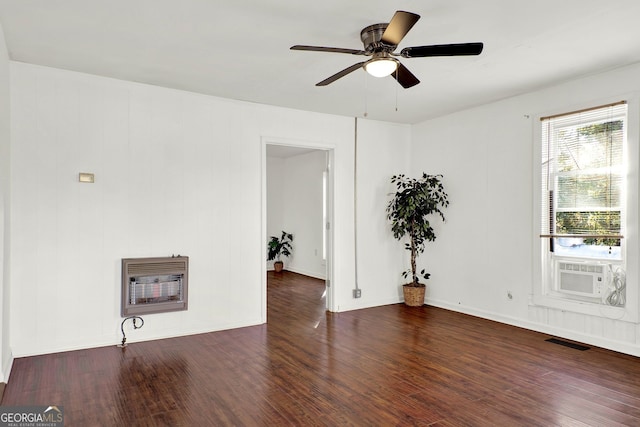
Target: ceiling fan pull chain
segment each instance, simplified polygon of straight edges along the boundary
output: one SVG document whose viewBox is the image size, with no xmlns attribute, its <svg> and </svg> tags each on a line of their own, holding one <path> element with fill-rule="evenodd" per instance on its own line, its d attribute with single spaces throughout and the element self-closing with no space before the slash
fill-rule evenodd
<svg viewBox="0 0 640 427">
<path fill-rule="evenodd" d="M 398 84 L 394 85 L 395 89 L 395 110 L 397 113 L 398 109 Z M 398 69 L 396 68 L 395 72 L 396 76 L 395 77 L 397 81 L 398 79 Z"/>
</svg>

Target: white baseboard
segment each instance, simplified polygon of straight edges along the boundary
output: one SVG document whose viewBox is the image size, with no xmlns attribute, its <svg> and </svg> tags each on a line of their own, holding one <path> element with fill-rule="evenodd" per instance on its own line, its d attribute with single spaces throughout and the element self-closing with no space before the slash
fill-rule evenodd
<svg viewBox="0 0 640 427">
<path fill-rule="evenodd" d="M 46 349 L 26 346 L 22 348 L 18 347 L 15 351 L 16 357 L 27 357 L 48 354 L 89 349 L 95 348 L 115 346 L 121 343 L 122 337 L 119 330 L 117 334 L 104 335 L 90 342 L 82 342 L 70 343 Z M 198 328 L 182 331 L 176 331 L 168 333 L 152 333 L 143 335 L 137 334 L 127 334 L 127 345 L 133 345 L 138 342 L 142 342 L 181 337 L 200 334 L 240 328 L 259 325 L 265 323 L 259 319 L 254 319 L 247 321 L 230 323 L 219 325 L 215 328 Z"/>
<path fill-rule="evenodd" d="M 611 350 L 635 356 L 640 357 L 640 345 L 611 340 L 601 337 L 582 333 L 553 326 L 498 314 L 461 305 L 456 305 L 441 301 L 427 299 L 426 303 L 433 306 L 482 318 L 538 332 Z"/>
<path fill-rule="evenodd" d="M 1 373 L 2 377 L 0 381 L 1 382 L 6 384 L 8 382 L 12 368 L 14 359 L 13 355 L 11 352 L 9 359 L 9 360 L 4 361 L 2 368 L 2 372 Z"/>
</svg>

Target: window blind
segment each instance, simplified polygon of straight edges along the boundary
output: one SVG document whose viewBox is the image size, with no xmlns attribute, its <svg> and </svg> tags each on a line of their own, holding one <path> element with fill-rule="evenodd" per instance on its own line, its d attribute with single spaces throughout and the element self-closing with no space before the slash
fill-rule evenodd
<svg viewBox="0 0 640 427">
<path fill-rule="evenodd" d="M 582 110 L 565 114 L 541 118 L 542 135 L 541 202 L 541 237 L 579 237 L 590 239 L 589 244 L 618 245 L 622 234 L 621 223 L 624 188 L 624 149 L 627 106 L 625 101 L 613 104 Z"/>
</svg>

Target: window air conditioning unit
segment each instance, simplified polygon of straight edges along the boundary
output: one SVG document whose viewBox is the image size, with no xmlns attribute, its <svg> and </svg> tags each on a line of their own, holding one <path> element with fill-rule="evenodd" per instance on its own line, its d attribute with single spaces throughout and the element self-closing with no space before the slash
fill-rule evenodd
<svg viewBox="0 0 640 427">
<path fill-rule="evenodd" d="M 557 291 L 568 294 L 592 298 L 596 298 L 601 299 L 606 290 L 608 279 L 609 265 L 601 263 L 577 262 L 557 261 L 556 268 Z"/>
</svg>

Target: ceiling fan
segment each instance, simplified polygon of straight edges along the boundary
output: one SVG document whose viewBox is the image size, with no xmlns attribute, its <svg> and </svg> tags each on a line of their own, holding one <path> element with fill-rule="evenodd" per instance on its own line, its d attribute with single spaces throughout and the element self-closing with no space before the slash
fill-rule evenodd
<svg viewBox="0 0 640 427">
<path fill-rule="evenodd" d="M 419 19 L 420 15 L 404 11 L 396 11 L 390 22 L 371 25 L 363 29 L 360 36 L 364 46 L 364 50 L 318 46 L 294 45 L 289 49 L 296 50 L 341 53 L 356 55 L 371 56 L 367 61 L 357 63 L 339 72 L 316 84 L 316 86 L 325 86 L 360 68 L 364 68 L 368 73 L 377 77 L 383 77 L 391 75 L 405 88 L 409 88 L 420 83 L 419 79 L 406 68 L 396 57 L 410 58 L 444 56 L 479 55 L 483 49 L 483 43 L 479 42 L 455 44 L 434 45 L 407 47 L 403 49 L 398 53 L 393 53 L 400 42 Z"/>
</svg>

